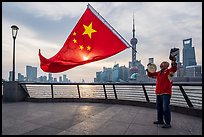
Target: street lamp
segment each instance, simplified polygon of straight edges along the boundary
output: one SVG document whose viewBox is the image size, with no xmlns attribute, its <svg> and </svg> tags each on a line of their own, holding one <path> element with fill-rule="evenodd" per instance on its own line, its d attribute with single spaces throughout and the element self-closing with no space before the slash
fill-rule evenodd
<svg viewBox="0 0 204 137">
<path fill-rule="evenodd" d="M 11 26 L 12 30 L 13 42 L 13 74 L 12 81 L 15 81 L 15 41 L 17 34 L 19 28 L 15 25 L 13 25 Z"/>
</svg>

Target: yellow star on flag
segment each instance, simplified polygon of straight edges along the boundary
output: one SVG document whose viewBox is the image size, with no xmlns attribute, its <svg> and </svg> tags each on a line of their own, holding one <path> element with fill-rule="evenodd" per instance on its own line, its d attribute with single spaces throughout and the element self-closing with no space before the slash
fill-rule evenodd
<svg viewBox="0 0 204 137">
<path fill-rule="evenodd" d="M 85 29 L 84 33 L 82 35 L 88 34 L 88 35 L 91 39 L 91 34 L 98 31 L 95 31 L 97 30 L 92 29 L 92 22 L 88 25 L 90 26 L 83 25 Z"/>
<path fill-rule="evenodd" d="M 75 43 L 77 43 L 77 40 L 75 39 L 72 41 Z"/>
<path fill-rule="evenodd" d="M 80 45 L 79 48 L 81 50 L 83 50 L 84 46 L 83 48 L 83 45 Z"/>
<path fill-rule="evenodd" d="M 90 51 L 91 49 L 91 47 L 89 46 L 87 46 L 87 50 Z"/>
</svg>

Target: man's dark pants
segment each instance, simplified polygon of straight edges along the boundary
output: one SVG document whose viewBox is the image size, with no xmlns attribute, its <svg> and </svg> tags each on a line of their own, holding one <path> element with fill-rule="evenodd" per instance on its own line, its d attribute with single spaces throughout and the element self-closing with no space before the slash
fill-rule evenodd
<svg viewBox="0 0 204 137">
<path fill-rule="evenodd" d="M 171 95 L 167 94 L 162 94 L 164 95 L 157 95 L 156 98 L 157 116 L 157 118 L 159 122 L 163 122 L 163 117 L 164 119 L 164 120 L 166 124 L 170 124 L 171 120 L 171 114 L 169 104 L 170 106 L 170 101 Z"/>
</svg>

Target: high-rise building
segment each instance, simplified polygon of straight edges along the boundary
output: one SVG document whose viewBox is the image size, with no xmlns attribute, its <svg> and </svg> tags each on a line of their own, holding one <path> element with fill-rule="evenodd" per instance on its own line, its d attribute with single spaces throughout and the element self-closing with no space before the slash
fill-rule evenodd
<svg viewBox="0 0 204 137">
<path fill-rule="evenodd" d="M 103 67 L 103 70 L 101 74 L 101 78 L 103 82 L 111 82 L 112 80 L 112 68 L 109 68 Z"/>
<path fill-rule="evenodd" d="M 136 49 L 136 45 L 138 41 L 136 37 L 135 36 L 135 28 L 134 15 L 133 16 L 133 37 L 130 41 L 130 42 L 132 46 L 132 57 L 131 68 L 133 68 L 133 69 L 137 67 L 136 64 L 136 60 L 137 62 L 136 57 L 136 53 L 137 53 Z M 133 71 L 132 73 L 134 73 Z"/>
<path fill-rule="evenodd" d="M 52 73 L 49 73 L 48 76 L 48 82 L 52 83 L 53 81 Z"/>
<path fill-rule="evenodd" d="M 94 82 L 121 82 L 128 81 L 128 77 L 129 75 L 130 69 L 124 66 L 119 66 L 119 64 L 116 64 L 112 67 L 114 68 L 109 68 L 103 67 L 103 71 L 97 72 L 96 73 L 96 78 L 94 78 Z"/>
<path fill-rule="evenodd" d="M 135 29 L 134 14 L 133 17 L 133 37 L 130 41 L 130 42 L 132 46 L 132 62 L 129 62 L 130 74 L 129 72 L 130 76 L 130 80 L 134 80 L 136 82 L 141 81 L 145 81 L 146 79 L 146 72 L 144 67 L 141 62 L 141 60 L 137 60 L 136 57 L 136 53 L 137 53 L 136 49 L 136 45 L 138 42 L 138 41 L 135 35 Z"/>
<path fill-rule="evenodd" d="M 54 83 L 57 83 L 57 78 L 54 78 Z"/>
<path fill-rule="evenodd" d="M 193 65 L 197 65 L 196 60 L 195 54 L 195 50 L 193 46 L 192 48 L 192 38 L 188 38 L 190 39 L 184 39 L 183 42 L 183 65 L 184 67 Z"/>
<path fill-rule="evenodd" d="M 63 76 L 63 82 L 68 82 L 68 77 L 67 79 L 65 73 Z"/>
<path fill-rule="evenodd" d="M 102 82 L 102 71 L 98 72 L 96 72 L 96 81 L 94 82 Z"/>
<path fill-rule="evenodd" d="M 193 66 L 187 66 L 186 69 L 186 76 L 189 77 L 202 77 L 201 71 L 202 69 L 201 70 L 201 65 L 193 65 L 195 66 L 191 65 Z"/>
<path fill-rule="evenodd" d="M 117 82 L 119 79 L 119 64 L 115 64 L 112 70 L 112 82 Z"/>
<path fill-rule="evenodd" d="M 43 76 L 43 82 L 48 82 L 47 77 L 48 76 Z"/>
<path fill-rule="evenodd" d="M 24 81 L 24 75 L 23 75 L 20 73 L 18 73 L 18 81 Z"/>
<path fill-rule="evenodd" d="M 176 57 L 178 58 L 176 58 L 177 66 L 177 70 L 175 74 L 175 80 L 180 81 L 188 81 L 188 80 L 183 79 L 181 78 L 185 78 L 187 79 L 188 77 L 190 82 L 191 81 L 190 78 L 200 78 L 202 77 L 201 66 L 197 65 L 195 53 L 195 50 L 193 46 L 192 48 L 192 38 L 187 38 L 189 39 L 184 39 L 183 42 L 183 59 L 182 63 L 183 62 L 182 64 L 179 59 L 180 59 L 179 53 Z"/>
<path fill-rule="evenodd" d="M 26 81 L 31 82 L 36 82 L 37 80 L 37 67 L 27 66 L 26 67 Z"/>
<path fill-rule="evenodd" d="M 59 82 L 62 83 L 62 76 L 59 76 Z"/>
<path fill-rule="evenodd" d="M 134 13 L 133 16 L 133 28 L 132 33 L 133 31 L 133 37 L 130 41 L 130 42 L 132 46 L 132 60 L 133 61 L 129 62 L 130 74 L 131 75 L 135 74 L 133 73 L 138 73 L 137 63 L 136 56 L 137 51 L 136 50 L 136 45 L 138 41 L 136 37 L 135 36 L 135 26 L 134 17 Z"/>
<path fill-rule="evenodd" d="M 130 72 L 130 69 L 124 66 L 120 66 L 119 71 L 119 82 L 120 80 L 123 81 L 128 81 L 128 77 Z"/>
<path fill-rule="evenodd" d="M 38 77 L 38 82 L 43 82 L 43 76 L 39 76 L 41 77 Z"/>
</svg>

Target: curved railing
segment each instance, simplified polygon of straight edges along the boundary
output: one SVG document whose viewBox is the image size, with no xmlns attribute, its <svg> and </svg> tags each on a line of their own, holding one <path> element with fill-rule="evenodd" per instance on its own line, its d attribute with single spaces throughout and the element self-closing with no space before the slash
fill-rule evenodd
<svg viewBox="0 0 204 137">
<path fill-rule="evenodd" d="M 20 85 L 29 95 L 28 101 L 38 100 L 39 101 L 81 101 L 96 102 L 117 103 L 135 105 L 145 106 L 150 107 L 155 107 L 156 100 L 155 91 L 155 83 L 29 83 L 21 82 Z M 172 110 L 178 112 L 185 113 L 198 116 L 202 116 L 202 82 L 187 83 L 183 82 L 173 82 L 171 102 L 170 106 Z"/>
</svg>

